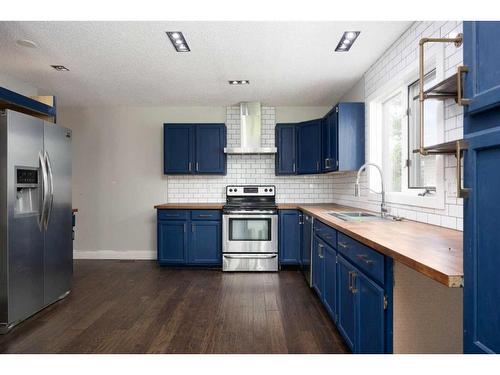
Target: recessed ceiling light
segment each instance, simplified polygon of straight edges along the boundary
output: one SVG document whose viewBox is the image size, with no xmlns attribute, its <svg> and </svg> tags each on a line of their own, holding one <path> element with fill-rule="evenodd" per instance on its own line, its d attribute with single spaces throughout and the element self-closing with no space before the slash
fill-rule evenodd
<svg viewBox="0 0 500 375">
<path fill-rule="evenodd" d="M 250 83 L 250 81 L 248 80 L 230 80 L 227 82 L 231 85 L 245 85 Z"/>
<path fill-rule="evenodd" d="M 17 44 L 24 47 L 33 48 L 37 48 L 38 46 L 34 41 L 26 39 L 20 39 L 16 41 Z"/>
<path fill-rule="evenodd" d="M 360 31 L 345 31 L 343 35 L 336 48 L 335 51 L 340 52 L 347 52 L 352 46 L 355 40 L 356 40 L 360 33 Z"/>
<path fill-rule="evenodd" d="M 51 67 L 55 69 L 57 71 L 69 71 L 69 69 L 62 65 L 51 65 Z"/>
<path fill-rule="evenodd" d="M 188 52 L 191 50 L 190 49 L 181 31 L 167 31 L 166 33 L 177 52 Z"/>
</svg>

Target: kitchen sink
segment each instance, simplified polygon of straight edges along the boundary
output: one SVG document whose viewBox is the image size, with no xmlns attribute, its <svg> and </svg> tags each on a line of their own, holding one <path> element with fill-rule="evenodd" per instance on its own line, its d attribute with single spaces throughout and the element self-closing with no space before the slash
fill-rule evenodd
<svg viewBox="0 0 500 375">
<path fill-rule="evenodd" d="M 379 215 L 359 211 L 355 212 L 339 212 L 333 211 L 331 212 L 327 212 L 327 215 L 328 214 L 339 219 L 346 221 L 355 221 L 359 222 L 364 221 L 369 221 L 386 220 Z"/>
</svg>

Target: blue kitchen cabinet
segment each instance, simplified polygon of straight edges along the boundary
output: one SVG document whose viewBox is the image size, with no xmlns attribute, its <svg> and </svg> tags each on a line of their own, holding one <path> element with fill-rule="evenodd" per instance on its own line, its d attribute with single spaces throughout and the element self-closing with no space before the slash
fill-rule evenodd
<svg viewBox="0 0 500 375">
<path fill-rule="evenodd" d="M 317 119 L 300 123 L 297 127 L 297 170 L 298 174 L 313 174 L 321 172 L 321 119 Z"/>
<path fill-rule="evenodd" d="M 312 225 L 313 221 L 312 216 L 301 212 L 302 218 L 302 227 L 301 250 L 301 265 L 304 267 L 309 267 L 311 263 L 311 257 L 312 235 Z"/>
<path fill-rule="evenodd" d="M 321 166 L 323 172 L 331 172 L 337 170 L 338 164 L 338 144 L 337 113 L 335 109 L 331 111 L 324 117 L 322 124 L 322 161 Z"/>
<path fill-rule="evenodd" d="M 365 107 L 364 103 L 356 103 L 339 103 L 334 110 L 336 114 L 337 146 L 338 165 L 336 171 L 357 171 L 365 162 Z"/>
<path fill-rule="evenodd" d="M 221 264 L 221 221 L 191 221 L 191 232 L 189 238 L 189 256 L 188 263 L 195 265 L 217 265 Z"/>
<path fill-rule="evenodd" d="M 275 171 L 276 175 L 291 175 L 296 174 L 296 138 L 297 140 L 296 131 L 296 124 L 277 124 L 275 131 L 276 132 L 275 139 L 277 150 L 277 154 L 275 160 Z"/>
<path fill-rule="evenodd" d="M 226 127 L 222 124 L 205 124 L 196 126 L 196 153 L 195 151 L 196 159 L 194 168 L 196 173 L 211 174 L 225 174 L 226 170 L 226 156 L 224 152 L 224 148 L 226 143 Z"/>
<path fill-rule="evenodd" d="M 312 267 L 312 279 L 311 281 L 312 287 L 316 292 L 321 301 L 323 299 L 324 279 L 323 274 L 324 276 L 323 264 L 322 260 L 323 256 L 322 253 L 323 249 L 323 245 L 320 239 L 314 235 L 312 245 L 312 253 L 311 257 Z"/>
<path fill-rule="evenodd" d="M 323 261 L 323 276 L 324 280 L 323 285 L 323 302 L 326 309 L 333 320 L 336 321 L 336 307 L 337 289 L 336 291 L 337 281 L 336 271 L 337 254 L 335 250 L 331 247 L 325 244 L 324 250 Z"/>
<path fill-rule="evenodd" d="M 385 296 L 385 292 L 383 288 L 360 272 L 353 273 L 353 283 L 356 307 L 356 337 L 355 350 L 357 353 L 370 354 L 381 354 L 385 352 L 385 308 L 384 304 Z"/>
<path fill-rule="evenodd" d="M 164 174 L 185 174 L 192 173 L 193 169 L 194 152 L 195 136 L 194 137 L 195 129 L 193 125 L 185 124 L 175 125 L 177 124 L 164 124 Z"/>
<path fill-rule="evenodd" d="M 221 216 L 219 210 L 189 210 L 159 209 L 157 215 L 157 253 L 159 265 L 186 266 L 220 266 L 222 262 L 221 257 Z"/>
<path fill-rule="evenodd" d="M 159 263 L 163 265 L 182 265 L 186 263 L 187 247 L 188 242 L 187 233 L 187 227 L 188 223 L 186 221 L 170 220 L 159 220 L 157 226 L 157 255 Z"/>
<path fill-rule="evenodd" d="M 498 229 L 498 212 L 500 212 L 500 177 L 498 173 L 500 169 L 500 70 L 498 66 L 500 51 L 498 40 L 500 29 L 500 22 L 464 22 L 464 63 L 470 70 L 464 76 L 464 97 L 470 100 L 470 104 L 464 108 L 464 133 L 469 147 L 465 153 L 464 170 L 464 187 L 470 188 L 469 197 L 464 199 L 464 353 L 500 353 L 500 287 L 500 253 L 497 248 L 500 241 L 500 233 Z"/>
<path fill-rule="evenodd" d="M 469 70 L 465 78 L 465 93 L 464 97 L 471 100 L 469 105 L 465 108 L 465 113 L 471 114 L 480 112 L 491 109 L 500 105 L 500 70 L 498 67 L 498 61 L 500 61 L 500 49 L 498 39 L 498 35 L 500 35 L 500 22 L 496 21 L 483 21 L 473 22 L 469 21 L 463 23 L 464 39 L 464 64 Z"/>
<path fill-rule="evenodd" d="M 226 144 L 226 128 L 224 124 L 164 124 L 164 174 L 226 174 L 226 156 L 224 152 L 224 148 Z"/>
<path fill-rule="evenodd" d="M 279 259 L 281 265 L 300 265 L 301 232 L 302 214 L 297 210 L 279 210 Z"/>
<path fill-rule="evenodd" d="M 355 309 L 355 297 L 352 291 L 352 275 L 354 271 L 354 267 L 340 256 L 337 259 L 337 292 L 338 296 L 337 305 L 337 327 L 350 349 L 354 351 L 356 338 L 355 333 L 355 322 L 356 318 Z"/>
</svg>

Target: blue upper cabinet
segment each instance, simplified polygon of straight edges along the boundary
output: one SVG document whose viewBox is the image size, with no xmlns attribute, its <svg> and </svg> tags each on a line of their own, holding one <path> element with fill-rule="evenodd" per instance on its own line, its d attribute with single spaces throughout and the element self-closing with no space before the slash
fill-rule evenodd
<svg viewBox="0 0 500 375">
<path fill-rule="evenodd" d="M 224 124 L 208 124 L 196 126 L 196 159 L 194 168 L 196 173 L 225 174 L 226 170 L 226 156 L 224 152 L 224 148 L 226 143 L 226 129 Z"/>
<path fill-rule="evenodd" d="M 336 107 L 334 107 L 334 110 L 330 111 L 324 118 L 322 124 L 322 168 L 323 172 L 329 172 L 337 170 L 338 166 L 338 140 L 337 117 Z"/>
<path fill-rule="evenodd" d="M 498 39 L 500 32 L 500 22 L 486 22 L 482 21 L 478 22 L 470 22 L 464 22 L 463 28 L 464 30 L 464 64 L 470 69 L 465 78 L 465 90 L 464 97 L 471 100 L 470 104 L 466 107 L 465 113 L 477 113 L 500 105 L 500 71 L 499 67 L 500 55 L 500 49 Z"/>
<path fill-rule="evenodd" d="M 333 109 L 336 113 L 337 145 L 338 166 L 335 170 L 342 171 L 357 171 L 365 162 L 365 107 L 364 103 L 340 103 Z"/>
<path fill-rule="evenodd" d="M 500 56 L 500 45 L 497 38 L 500 33 L 500 22 L 464 22 L 464 62 L 470 70 L 465 76 L 465 98 L 471 99 L 470 105 L 464 109 L 464 132 L 469 146 L 465 154 L 464 169 L 464 186 L 471 189 L 468 198 L 464 200 L 464 353 L 500 353 L 500 287 L 500 253 L 497 248 L 500 238 L 498 227 L 498 213 L 500 209 L 500 178 L 498 173 L 500 166 L 500 71 L 498 63 Z"/>
<path fill-rule="evenodd" d="M 226 174 L 226 156 L 223 150 L 226 144 L 226 129 L 224 124 L 164 124 L 164 174 Z"/>
<path fill-rule="evenodd" d="M 280 264 L 287 265 L 296 265 L 300 264 L 301 242 L 301 232 L 302 214 L 296 210 L 279 210 L 279 250 Z"/>
<path fill-rule="evenodd" d="M 296 166 L 296 124 L 277 124 L 276 127 L 276 138 L 275 136 L 277 150 L 277 154 L 275 160 L 276 165 L 275 170 L 276 175 L 292 175 L 297 173 Z"/>
<path fill-rule="evenodd" d="M 317 119 L 300 123 L 297 128 L 297 168 L 298 174 L 310 174 L 321 173 L 321 123 L 322 123 L 321 119 Z"/>
</svg>

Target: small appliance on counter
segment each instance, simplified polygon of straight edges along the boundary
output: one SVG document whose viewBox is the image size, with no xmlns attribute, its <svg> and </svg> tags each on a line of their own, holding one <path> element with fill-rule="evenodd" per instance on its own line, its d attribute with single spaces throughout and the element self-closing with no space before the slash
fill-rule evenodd
<svg viewBox="0 0 500 375">
<path fill-rule="evenodd" d="M 275 186 L 270 185 L 266 186 L 226 186 L 226 204 L 223 208 L 223 227 L 222 231 L 223 237 L 222 255 L 223 261 L 223 271 L 278 271 L 278 220 L 277 207 L 275 198 L 276 194 Z"/>
</svg>

